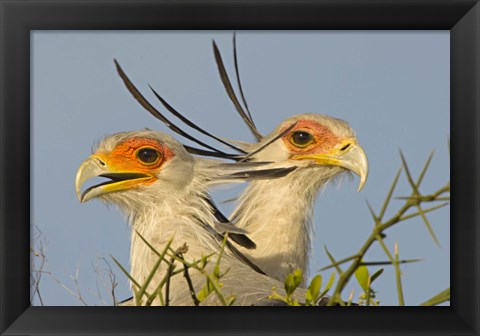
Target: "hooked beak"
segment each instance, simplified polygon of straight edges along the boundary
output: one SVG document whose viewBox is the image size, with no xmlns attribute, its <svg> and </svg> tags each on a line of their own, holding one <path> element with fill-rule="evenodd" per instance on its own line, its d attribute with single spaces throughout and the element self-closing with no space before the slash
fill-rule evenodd
<svg viewBox="0 0 480 336">
<path fill-rule="evenodd" d="M 92 155 L 81 164 L 77 172 L 75 182 L 75 188 L 78 199 L 83 203 L 88 201 L 93 198 L 116 191 L 128 189 L 138 184 L 138 180 L 147 180 L 153 178 L 146 174 L 134 172 L 116 171 L 112 168 L 109 169 L 108 164 L 95 155 Z M 82 186 L 89 180 L 96 177 L 104 177 L 109 179 L 109 180 L 87 188 L 82 194 L 81 191 Z"/>
<path fill-rule="evenodd" d="M 342 167 L 351 171 L 358 175 L 360 178 L 360 183 L 358 188 L 358 192 L 362 190 L 366 182 L 368 175 L 368 159 L 362 147 L 354 140 L 347 140 L 338 145 L 330 154 L 313 154 L 297 155 L 291 158 L 296 160 L 307 159 L 311 159 L 320 165 L 334 165 Z"/>
</svg>

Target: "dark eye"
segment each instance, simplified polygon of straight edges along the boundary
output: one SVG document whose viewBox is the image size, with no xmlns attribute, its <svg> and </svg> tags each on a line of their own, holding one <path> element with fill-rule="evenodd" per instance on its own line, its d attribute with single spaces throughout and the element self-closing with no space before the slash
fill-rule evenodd
<svg viewBox="0 0 480 336">
<path fill-rule="evenodd" d="M 312 134 L 309 133 L 305 131 L 296 131 L 292 133 L 291 140 L 292 144 L 298 147 L 305 147 L 312 143 L 314 139 Z"/>
<path fill-rule="evenodd" d="M 137 152 L 137 156 L 141 162 L 148 164 L 152 164 L 154 163 L 158 160 L 159 156 L 159 155 L 158 151 L 152 148 L 142 148 Z"/>
</svg>

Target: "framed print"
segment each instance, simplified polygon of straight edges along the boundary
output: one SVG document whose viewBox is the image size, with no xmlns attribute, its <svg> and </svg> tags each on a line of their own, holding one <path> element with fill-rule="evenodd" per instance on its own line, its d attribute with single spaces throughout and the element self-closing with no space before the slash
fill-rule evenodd
<svg viewBox="0 0 480 336">
<path fill-rule="evenodd" d="M 146 1 L 51 2 L 53 1 L 2 1 L 1 226 L 1 334 L 224 334 L 355 334 L 359 333 L 438 334 L 478 334 L 478 166 L 480 6 L 477 1 L 306 2 L 272 1 L 257 2 L 225 1 L 188 2 Z M 362 145 L 356 155 L 366 156 L 362 167 L 349 165 L 353 178 L 326 188 L 313 208 L 316 237 L 304 249 L 313 251 L 302 286 L 313 288 L 314 275 L 321 270 L 323 287 L 333 273 L 330 304 L 349 305 L 351 301 L 374 307 L 299 308 L 257 307 L 152 307 L 144 308 L 111 306 L 131 296 L 128 279 L 120 268 L 129 266 L 130 227 L 117 209 L 107 210 L 101 202 L 78 203 L 75 186 L 82 202 L 94 186 L 80 194 L 78 166 L 90 155 L 93 142 L 115 132 L 147 129 L 170 134 L 179 141 L 180 130 L 157 111 L 176 117 L 175 123 L 183 128 L 193 121 L 224 141 L 260 141 L 275 136 L 284 140 L 287 148 L 299 148 L 313 117 L 300 116 L 285 127 L 274 128 L 294 114 L 308 112 L 329 114 L 350 123 L 351 133 L 336 148 L 341 151 Z M 48 244 L 50 261 L 36 273 L 49 279 L 42 291 L 31 291 L 31 258 L 42 256 Z M 284 279 L 287 273 L 252 254 L 254 268 L 270 277 Z M 406 234 L 385 230 L 395 223 L 397 209 L 399 222 L 416 217 Z M 400 181 L 387 211 L 381 207 L 400 166 Z M 290 284 L 279 280 L 274 298 L 291 305 L 298 303 L 282 293 Z M 235 191 L 213 191 L 216 203 L 236 196 Z M 224 304 L 240 302 L 242 296 L 222 297 L 221 288 L 214 291 Z M 419 307 L 436 293 L 437 307 Z M 189 149 L 190 153 L 224 153 L 204 146 L 207 150 Z M 291 243 L 287 239 L 281 244 L 272 244 L 269 253 Z M 187 137 L 186 149 L 200 144 Z M 199 300 L 194 289 L 187 297 Z M 120 175 L 108 173 L 116 184 Z M 375 224 L 385 229 L 374 235 Z M 106 274 L 107 286 L 97 280 Z M 420 203 L 435 201 L 430 209 Z M 304 147 L 316 144 L 315 136 Z M 398 210 L 405 203 L 410 212 Z M 221 205 L 222 211 L 230 211 L 229 205 Z M 46 239 L 39 251 L 38 240 Z M 450 202 L 450 185 L 455 195 Z"/>
</svg>

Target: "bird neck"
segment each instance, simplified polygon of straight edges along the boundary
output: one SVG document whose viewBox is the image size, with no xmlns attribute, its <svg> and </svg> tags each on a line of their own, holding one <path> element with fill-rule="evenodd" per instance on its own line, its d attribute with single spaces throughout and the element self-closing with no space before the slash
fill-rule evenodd
<svg viewBox="0 0 480 336">
<path fill-rule="evenodd" d="M 298 268 L 302 269 L 306 280 L 308 269 L 308 262 L 311 246 L 312 226 L 311 222 L 313 205 L 316 195 L 321 187 L 326 184 L 326 180 L 313 177 L 311 169 L 298 169 L 287 176 L 273 180 L 254 181 L 247 188 L 240 198 L 240 204 L 233 214 L 232 219 L 236 224 L 249 232 L 249 237 L 258 245 L 255 250 L 240 249 L 254 262 L 269 275 L 283 282 L 288 274 Z"/>
<path fill-rule="evenodd" d="M 208 207 L 203 200 L 201 188 L 194 184 L 184 190 L 157 200 L 157 202 L 148 204 L 132 213 L 130 217 L 132 228 L 130 264 L 131 262 L 131 277 L 142 286 L 160 258 L 157 253 L 161 253 L 171 240 L 171 247 L 174 251 L 186 243 L 189 251 L 183 255 L 185 260 L 192 261 L 192 255 L 197 257 L 217 251 L 219 244 L 199 222 L 206 223 L 211 223 L 213 219 Z M 157 270 L 149 288 L 150 294 L 165 276 L 168 270 L 170 256 L 164 258 Z M 145 242 L 146 240 L 155 250 L 148 246 Z"/>
</svg>

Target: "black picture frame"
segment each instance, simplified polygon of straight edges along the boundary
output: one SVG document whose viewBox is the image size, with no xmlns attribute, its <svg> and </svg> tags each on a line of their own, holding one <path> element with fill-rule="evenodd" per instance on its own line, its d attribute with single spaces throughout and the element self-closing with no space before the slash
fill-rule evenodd
<svg viewBox="0 0 480 336">
<path fill-rule="evenodd" d="M 395 334 L 479 335 L 479 258 L 479 203 L 480 29 L 480 4 L 473 0 L 455 0 L 407 1 L 403 0 L 269 1 L 70 1 L 46 1 L 0 0 L 1 44 L 1 112 L 0 249 L 0 331 L 2 335 L 89 334 L 141 335 L 162 334 Z M 311 308 L 222 308 L 212 307 L 200 309 L 177 307 L 164 308 L 68 307 L 30 307 L 29 298 L 30 188 L 30 30 L 80 30 L 96 30 L 179 29 L 226 29 L 233 30 L 256 29 L 308 29 L 355 29 L 450 30 L 451 49 L 451 180 L 453 192 L 451 218 L 451 297 L 451 307 Z"/>
</svg>

